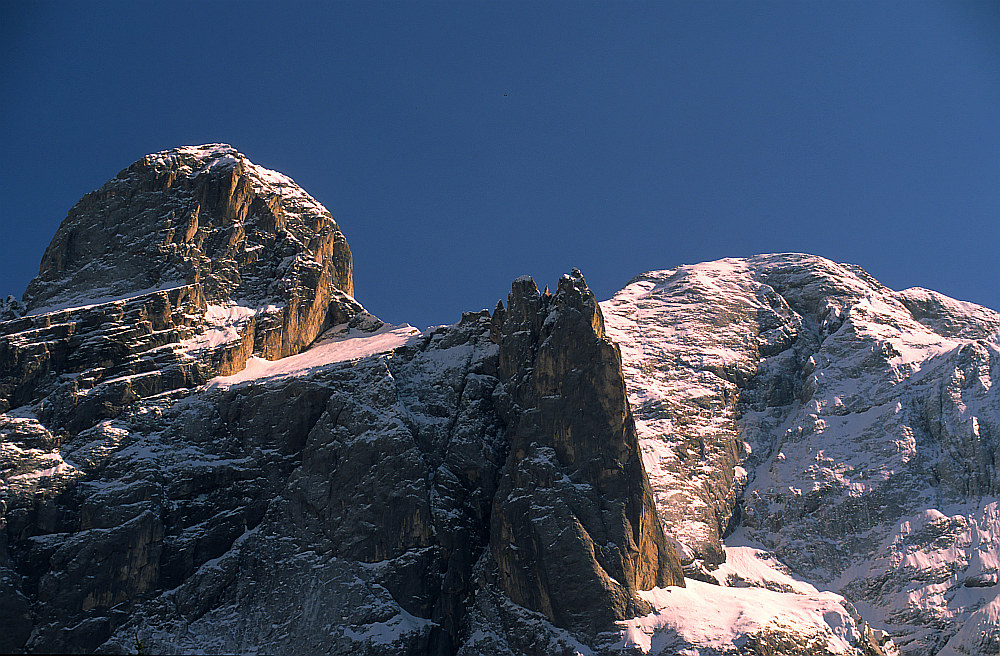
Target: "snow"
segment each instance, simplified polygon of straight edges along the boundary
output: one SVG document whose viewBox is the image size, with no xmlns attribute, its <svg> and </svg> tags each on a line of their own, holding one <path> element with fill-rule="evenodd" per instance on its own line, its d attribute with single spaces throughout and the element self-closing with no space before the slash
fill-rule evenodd
<svg viewBox="0 0 1000 656">
<path fill-rule="evenodd" d="M 839 595 L 832 593 L 788 594 L 757 588 L 739 588 L 723 587 L 688 579 L 685 587 L 656 588 L 638 593 L 655 608 L 649 615 L 617 623 L 625 630 L 621 649 L 637 647 L 645 653 L 691 656 L 730 649 L 748 635 L 771 631 L 794 635 L 802 644 L 815 639 L 833 654 L 855 654 L 854 647 L 860 637 Z"/>
<path fill-rule="evenodd" d="M 26 316 L 37 316 L 59 312 L 76 311 L 90 309 L 99 305 L 129 300 L 135 297 L 186 287 L 186 283 L 182 279 L 172 281 L 165 281 L 156 286 L 128 292 L 123 294 L 105 295 L 99 295 L 100 290 L 90 290 L 87 295 L 68 296 L 61 296 L 59 301 L 43 307 L 36 308 L 27 313 Z"/>
<path fill-rule="evenodd" d="M 35 448 L 25 449 L 12 442 L 0 439 L 0 463 L 4 464 L 6 470 L 0 481 L 0 496 L 12 491 L 30 492 L 42 488 L 56 488 L 57 484 L 81 478 L 85 474 L 72 463 L 65 461 L 62 454 L 58 451 L 50 452 Z"/>
<path fill-rule="evenodd" d="M 234 375 L 217 377 L 209 381 L 209 386 L 224 388 L 246 382 L 305 375 L 330 364 L 363 358 L 376 354 L 388 352 L 410 343 L 421 332 L 405 324 L 400 326 L 385 326 L 374 332 L 352 330 L 344 336 L 339 336 L 318 342 L 302 353 L 274 361 L 253 357 L 248 360 L 246 368 Z"/>
<path fill-rule="evenodd" d="M 728 538 L 725 550 L 727 560 L 711 573 L 720 584 L 736 587 L 759 587 L 776 591 L 787 592 L 803 595 L 814 595 L 819 593 L 816 587 L 794 574 L 774 557 L 772 553 L 749 545 L 735 535 Z"/>
<path fill-rule="evenodd" d="M 989 648 L 995 654 L 1000 648 L 1000 594 L 992 598 L 989 602 L 972 614 L 970 618 L 936 656 L 966 656 L 970 654 L 987 654 Z"/>
<path fill-rule="evenodd" d="M 187 164 L 178 167 L 177 172 L 190 178 L 211 170 L 241 165 L 244 172 L 250 180 L 256 192 L 266 198 L 279 197 L 286 210 L 300 213 L 306 211 L 315 215 L 323 216 L 332 221 L 330 214 L 321 204 L 297 185 L 287 176 L 253 163 L 229 144 L 205 144 L 194 146 L 186 146 L 160 152 L 147 156 L 146 161 L 155 167 L 164 168 L 182 158 L 194 160 L 194 166 Z M 290 232 L 286 235 L 293 240 L 298 238 Z"/>
<path fill-rule="evenodd" d="M 13 476 L 9 478 L 9 482 L 24 482 L 42 478 L 46 478 L 63 473 L 70 473 L 77 470 L 71 465 L 64 462 L 60 462 L 52 467 Z"/>
<path fill-rule="evenodd" d="M 748 634 L 775 631 L 817 640 L 832 653 L 854 653 L 861 623 L 835 591 L 866 591 L 879 584 L 878 598 L 852 598 L 866 621 L 908 638 L 930 629 L 900 617 L 930 618 L 953 633 L 942 655 L 978 653 L 976 645 L 1000 628 L 1000 513 L 996 497 L 945 497 L 924 478 L 946 474 L 948 448 L 959 463 L 973 463 L 976 446 L 994 439 L 998 405 L 991 381 L 998 351 L 995 313 L 923 290 L 891 291 L 822 258 L 808 258 L 778 299 L 761 272 L 784 255 L 745 260 L 726 260 L 643 274 L 603 306 L 608 333 L 620 346 L 644 462 L 656 494 L 658 509 L 683 508 L 682 521 L 668 526 L 668 536 L 687 559 L 695 556 L 698 545 L 718 537 L 710 495 L 743 494 L 759 523 L 742 527 L 725 540 L 725 561 L 711 573 L 721 586 L 689 580 L 686 588 L 655 589 L 641 594 L 655 607 L 650 615 L 623 622 L 621 647 L 637 646 L 646 653 L 699 654 L 730 649 Z M 162 473 L 250 465 L 247 459 L 223 459 L 152 436 L 130 436 L 124 429 L 104 421 L 97 431 L 51 455 L 1 442 L 5 457 L 22 464 L 1 484 L 46 485 L 51 479 L 88 473 L 112 452 Z M 252 357 L 243 372 L 209 381 L 214 388 L 309 375 L 331 365 L 387 353 L 418 340 L 419 331 L 403 324 L 368 332 L 337 327 L 302 353 L 275 362 Z M 798 330 L 816 337 L 815 352 L 797 361 L 804 388 L 782 407 L 735 405 L 747 389 L 734 382 L 743 370 L 762 377 L 781 365 Z M 281 309 L 243 301 L 207 306 L 206 331 L 183 342 L 183 349 L 209 349 L 240 339 L 240 330 L 256 315 Z M 425 350 L 414 357 L 395 393 L 418 400 L 436 371 L 468 368 L 472 346 Z M 350 638 L 382 646 L 428 626 L 400 609 L 372 624 L 344 627 Z M 223 146 L 198 149 L 201 169 L 235 165 L 239 153 Z M 728 479 L 721 477 L 710 443 L 713 438 L 741 449 Z M 248 164 L 256 182 L 279 194 L 293 182 L 283 175 Z M 913 313 L 903 303 L 930 304 L 970 319 L 957 324 L 951 316 Z M 373 415 L 371 436 L 400 419 L 365 407 Z M 784 324 L 768 329 L 757 320 L 775 308 L 788 313 Z M 818 291 L 833 278 L 846 301 L 833 303 Z M 937 428 L 944 438 L 914 426 L 914 416 L 938 408 L 939 416 L 918 419 Z M 811 494 L 823 504 L 813 519 L 801 500 Z M 702 442 L 702 451 L 679 455 L 685 439 Z M 893 490 L 909 505 L 888 508 Z M 288 190 L 297 202 L 311 202 L 309 196 Z M 802 308 L 815 301 L 821 307 L 811 316 Z M 423 336 L 432 343 L 443 337 L 430 329 Z M 955 408 L 950 419 L 939 408 L 948 403 Z M 803 315 L 781 305 L 787 298 Z M 215 558 L 204 567 L 216 568 L 224 561 Z M 419 416 L 430 427 L 439 418 Z M 96 303 L 125 299 L 77 299 Z"/>
<path fill-rule="evenodd" d="M 856 267 L 806 255 L 781 254 L 684 266 L 641 274 L 602 306 L 608 335 L 618 343 L 643 457 L 664 528 L 688 555 L 717 535 L 715 511 L 723 495 L 743 496 L 747 531 L 766 544 L 726 539 L 727 561 L 713 573 L 720 582 L 809 595 L 818 590 L 848 591 L 869 623 L 892 630 L 906 650 L 918 651 L 920 635 L 948 635 L 967 621 L 992 621 L 979 611 L 996 596 L 1000 527 L 992 496 L 997 486 L 992 467 L 1000 400 L 991 381 L 1000 373 L 1000 314 L 919 288 L 894 293 Z M 755 399 L 761 387 L 785 379 L 796 383 L 778 404 Z M 735 462 L 730 459 L 730 444 L 741 445 Z M 741 384 L 740 375 L 759 383 Z"/>
<path fill-rule="evenodd" d="M 203 349 L 214 348 L 241 339 L 240 331 L 246 324 L 248 320 L 258 314 L 261 310 L 234 302 L 230 302 L 223 304 L 208 304 L 204 317 L 207 327 L 205 331 L 190 338 L 180 341 L 180 351 L 195 351 Z"/>
<path fill-rule="evenodd" d="M 408 634 L 420 632 L 435 624 L 431 620 L 419 618 L 400 608 L 399 613 L 385 622 L 377 622 L 362 626 L 359 631 L 347 626 L 344 630 L 344 635 L 356 642 L 368 643 L 376 645 L 390 645 Z"/>
</svg>

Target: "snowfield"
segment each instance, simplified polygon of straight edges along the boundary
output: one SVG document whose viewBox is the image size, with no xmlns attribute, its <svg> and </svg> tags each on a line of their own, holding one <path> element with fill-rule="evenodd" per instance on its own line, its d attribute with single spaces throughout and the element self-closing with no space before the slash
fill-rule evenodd
<svg viewBox="0 0 1000 656">
<path fill-rule="evenodd" d="M 887 630 L 903 653 L 913 656 L 960 653 L 994 655 L 1000 647 L 1000 625 L 996 620 L 1000 540 L 996 498 L 1000 493 L 1000 397 L 993 383 L 1000 374 L 1000 314 L 923 289 L 890 291 L 857 267 L 806 255 L 786 254 L 723 260 L 642 274 L 602 305 L 609 335 L 618 342 L 644 459 L 665 528 L 676 539 L 693 575 L 713 577 L 726 586 L 760 586 L 773 590 L 775 617 L 806 618 L 821 627 L 813 590 L 844 595 L 876 631 Z M 699 626 L 701 611 L 685 619 L 681 603 L 663 630 L 681 635 Z M 651 620 L 654 647 L 660 620 Z"/>
<path fill-rule="evenodd" d="M 363 358 L 391 351 L 413 341 L 421 333 L 417 329 L 405 324 L 400 326 L 385 326 L 373 332 L 367 332 L 355 329 L 343 334 L 336 334 L 346 326 L 334 327 L 311 347 L 300 354 L 273 361 L 255 357 L 248 359 L 246 368 L 234 375 L 216 377 L 209 382 L 210 387 L 226 387 L 248 382 L 305 375 L 314 370 L 322 368 L 330 364 Z"/>
</svg>

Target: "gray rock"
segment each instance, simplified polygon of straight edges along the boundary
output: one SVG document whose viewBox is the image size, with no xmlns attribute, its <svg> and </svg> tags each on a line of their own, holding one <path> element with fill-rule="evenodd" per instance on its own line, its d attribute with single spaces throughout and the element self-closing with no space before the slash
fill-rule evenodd
<svg viewBox="0 0 1000 656">
<path fill-rule="evenodd" d="M 864 610 L 864 620 L 890 633 L 902 652 L 916 656 L 936 654 L 969 622 L 988 627 L 991 615 L 979 612 L 994 600 L 998 528 L 997 423 L 1000 413 L 994 373 L 1000 363 L 1000 314 L 917 288 L 894 293 L 859 268 L 805 255 L 787 254 L 718 261 L 641 275 L 603 305 L 609 333 L 622 347 L 625 372 L 660 516 L 668 532 L 680 541 L 690 569 L 709 574 L 724 557 L 722 537 L 738 529 L 738 538 L 773 552 L 797 577 L 842 593 Z"/>
<path fill-rule="evenodd" d="M 645 432 L 665 407 L 671 420 L 692 419 L 670 446 L 684 463 L 701 465 L 674 471 L 681 497 L 666 496 L 661 468 L 637 431 L 625 385 L 643 365 L 625 338 L 625 359 L 605 329 L 603 313 L 578 271 L 561 279 L 555 293 L 539 292 L 530 278 L 515 281 L 506 308 L 465 314 L 457 324 L 424 331 L 382 325 L 352 298 L 351 255 L 339 228 L 325 209 L 285 177 L 257 166 L 225 145 L 170 150 L 142 159 L 71 209 L 23 299 L 0 307 L 0 613 L 3 651 L 200 653 L 465 654 L 638 653 L 624 631 L 654 609 L 648 588 L 685 584 L 675 541 L 695 575 L 721 560 L 721 536 L 741 519 L 736 501 L 747 482 L 735 467 L 768 459 L 774 445 L 746 454 L 745 410 L 776 413 L 814 393 L 805 368 L 820 339 L 801 307 L 822 306 L 825 290 L 778 294 L 778 282 L 741 307 L 705 311 L 710 289 L 691 299 L 689 318 L 709 318 L 726 347 L 752 347 L 735 362 L 699 360 L 696 381 L 722 380 L 707 393 L 658 406 L 646 397 L 634 403 Z M 958 494 L 993 493 L 989 421 L 974 434 L 952 415 L 973 397 L 994 353 L 971 347 L 957 358 L 958 372 L 923 411 L 928 434 L 955 444 L 955 456 L 940 459 L 936 472 Z M 814 635 L 774 627 L 747 632 L 718 653 L 827 654 Z M 945 302 L 908 297 L 922 320 L 967 338 L 971 333 Z M 968 524 L 934 519 L 914 540 L 955 543 Z M 993 570 L 969 559 L 963 590 L 988 590 Z M 784 515 L 758 515 L 779 539 L 798 502 L 785 500 Z M 856 655 L 864 633 L 847 618 L 845 627 Z M 862 368 L 882 366 L 888 349 L 864 355 Z M 741 334 L 743 310 L 754 312 L 752 340 Z M 712 437 L 697 429 L 703 417 L 721 430 Z M 651 488 L 643 461 L 657 465 Z M 671 645 L 700 650 L 677 635 Z M 772 444 L 762 428 L 753 443 Z"/>
<path fill-rule="evenodd" d="M 501 386 L 493 393 L 508 431 L 510 450 L 491 517 L 491 550 L 498 565 L 500 586 L 515 603 L 542 614 L 556 625 L 586 635 L 610 628 L 614 621 L 645 614 L 652 609 L 635 592 L 659 586 L 684 584 L 679 560 L 663 534 L 643 466 L 621 372 L 620 355 L 613 343 L 605 338 L 601 310 L 579 271 L 560 279 L 556 294 L 540 294 L 530 278 L 515 280 L 498 337 Z"/>
</svg>

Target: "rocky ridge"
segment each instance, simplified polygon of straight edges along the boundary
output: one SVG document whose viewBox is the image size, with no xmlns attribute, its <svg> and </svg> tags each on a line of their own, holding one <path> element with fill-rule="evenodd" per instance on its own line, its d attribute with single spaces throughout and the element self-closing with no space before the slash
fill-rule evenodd
<svg viewBox="0 0 1000 656">
<path fill-rule="evenodd" d="M 0 552 L 0 650 L 204 653 L 515 654 L 887 655 L 896 654 L 995 654 L 997 630 L 993 368 L 1000 320 L 991 312 L 919 289 L 892 293 L 858 268 L 809 256 L 773 255 L 642 274 L 611 300 L 598 304 L 578 271 L 561 278 L 553 295 L 525 277 L 514 282 L 505 308 L 464 314 L 459 323 L 423 331 L 383 325 L 352 298 L 350 249 L 330 213 L 286 177 L 257 166 L 226 145 L 179 148 L 144 158 L 73 207 L 22 301 L 7 299 L 0 313 Z"/>
<path fill-rule="evenodd" d="M 856 266 L 837 264 L 816 256 L 785 254 L 719 261 L 642 274 L 603 305 L 608 333 L 622 348 L 624 370 L 646 465 L 666 532 L 678 540 L 687 573 L 730 586 L 757 586 L 794 593 L 802 582 L 842 593 L 877 638 L 887 632 L 905 655 L 994 654 L 1000 644 L 997 510 L 1000 401 L 994 386 L 1000 361 L 1000 314 L 919 288 L 893 292 Z"/>
<path fill-rule="evenodd" d="M 621 622 L 652 609 L 642 591 L 657 585 L 684 584 L 678 561 L 656 517 L 624 388 L 619 352 L 603 333 L 600 308 L 578 271 L 561 279 L 556 295 L 540 294 L 531 280 L 516 281 L 505 309 L 466 314 L 458 324 L 424 331 L 382 325 L 351 298 L 350 250 L 330 214 L 284 176 L 259 168 L 228 146 L 213 145 L 168 151 L 142 159 L 74 207 L 54 239 L 22 303 L 5 303 L 8 320 L 0 325 L 0 470 L 0 616 L 10 630 L 0 637 L 0 651 L 200 652 L 481 654 L 598 651 L 623 648 Z M 574 528 L 560 534 L 563 518 Z"/>
</svg>

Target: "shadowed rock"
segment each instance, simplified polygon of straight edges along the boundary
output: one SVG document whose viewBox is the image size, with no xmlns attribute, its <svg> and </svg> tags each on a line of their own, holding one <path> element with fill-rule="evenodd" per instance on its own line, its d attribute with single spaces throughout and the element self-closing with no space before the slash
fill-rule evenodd
<svg viewBox="0 0 1000 656">
<path fill-rule="evenodd" d="M 286 177 L 259 167 L 225 145 L 170 150 L 146 157 L 74 207 L 51 244 L 22 302 L 7 298 L 0 307 L 0 502 L 0 651 L 329 654 L 611 654 L 634 648 L 622 620 L 653 611 L 648 602 L 641 589 L 684 584 L 679 561 L 659 522 L 625 391 L 620 350 L 605 333 L 602 312 L 578 270 L 562 278 L 554 294 L 539 291 L 529 277 L 515 281 L 505 309 L 465 313 L 458 324 L 419 332 L 405 325 L 386 329 L 351 298 L 351 253 L 330 214 Z M 765 632 L 740 638 L 755 653 L 822 654 L 824 645 L 799 647 L 801 634 Z M 990 362 L 971 349 L 962 360 L 967 381 Z M 252 355 L 276 359 L 307 351 L 282 363 L 255 363 L 238 377 L 209 379 L 242 371 Z M 965 577 L 972 591 L 993 584 L 992 570 Z M 921 311 L 934 321 L 942 313 L 924 302 Z"/>
<path fill-rule="evenodd" d="M 600 308 L 578 270 L 560 280 L 556 294 L 540 293 L 531 278 L 523 277 L 514 282 L 505 313 L 498 312 L 499 371 L 502 385 L 493 396 L 507 427 L 510 450 L 493 507 L 490 548 L 498 565 L 500 586 L 514 602 L 546 615 L 555 625 L 591 634 L 607 628 L 615 621 L 650 612 L 650 606 L 635 593 L 655 586 L 684 585 L 681 566 L 657 519 L 652 495 L 640 456 L 634 423 L 625 394 L 619 351 L 605 336 Z"/>
</svg>

